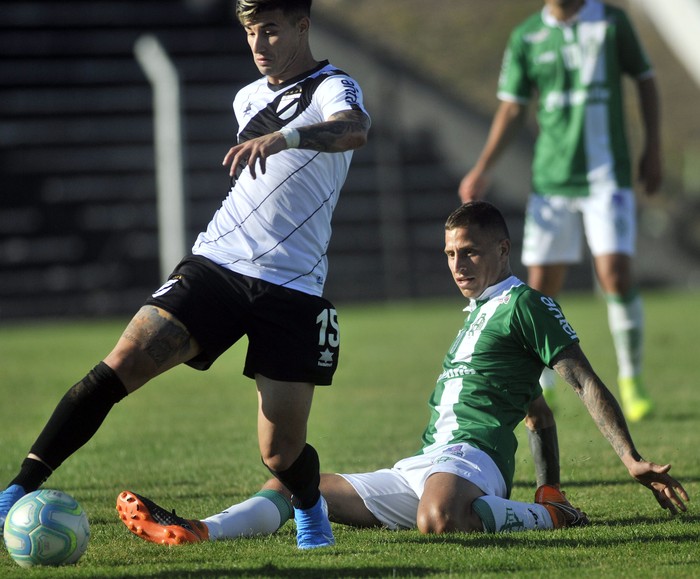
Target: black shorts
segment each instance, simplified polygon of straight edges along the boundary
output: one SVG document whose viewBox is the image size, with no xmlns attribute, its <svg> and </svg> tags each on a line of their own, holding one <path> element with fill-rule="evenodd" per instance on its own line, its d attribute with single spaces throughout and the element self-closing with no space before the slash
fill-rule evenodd
<svg viewBox="0 0 700 579">
<path fill-rule="evenodd" d="M 201 256 L 189 256 L 181 261 L 165 284 L 144 302 L 168 311 L 184 324 L 201 347 L 202 352 L 186 364 L 200 370 L 206 370 L 224 352 L 246 334 L 249 342 L 243 375 L 252 378 L 258 373 L 273 380 L 311 383 L 318 385 L 330 385 L 338 363 L 339 351 L 339 330 L 335 308 L 328 300 L 230 271 Z"/>
</svg>

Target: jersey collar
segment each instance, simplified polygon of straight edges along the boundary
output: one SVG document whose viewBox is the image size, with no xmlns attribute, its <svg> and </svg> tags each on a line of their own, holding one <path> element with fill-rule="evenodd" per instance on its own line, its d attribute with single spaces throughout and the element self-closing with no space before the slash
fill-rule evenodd
<svg viewBox="0 0 700 579">
<path fill-rule="evenodd" d="M 267 85 L 271 91 L 276 92 L 286 88 L 300 81 L 321 70 L 329 64 L 329 60 L 323 60 L 318 63 L 315 67 L 310 70 L 300 74 L 295 77 L 276 85 L 274 85 L 268 82 Z"/>
<path fill-rule="evenodd" d="M 469 304 L 462 310 L 472 312 L 477 308 L 495 297 L 499 297 L 514 287 L 520 286 L 524 283 L 513 274 L 501 282 L 493 286 L 486 288 L 482 294 L 476 298 L 469 298 Z"/>
</svg>

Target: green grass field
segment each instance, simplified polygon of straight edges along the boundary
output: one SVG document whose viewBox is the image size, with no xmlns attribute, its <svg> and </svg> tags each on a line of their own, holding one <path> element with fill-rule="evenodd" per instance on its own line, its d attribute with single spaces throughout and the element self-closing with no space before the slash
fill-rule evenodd
<svg viewBox="0 0 700 579">
<path fill-rule="evenodd" d="M 672 518 L 659 508 L 648 491 L 632 481 L 571 390 L 559 384 L 557 417 L 560 438 L 563 486 L 572 501 L 588 512 L 593 524 L 584 529 L 493 535 L 422 536 L 416 531 L 355 530 L 335 525 L 337 547 L 309 552 L 297 551 L 291 522 L 272 537 L 166 548 L 146 543 L 131 535 L 118 519 L 114 506 L 117 494 L 125 488 L 144 494 L 188 517 L 205 517 L 251 495 L 267 477 L 260 463 L 255 434 L 256 395 L 253 383 L 240 375 L 245 346 L 240 343 L 205 373 L 179 367 L 117 405 L 93 440 L 63 465 L 45 486 L 71 492 L 89 513 L 92 535 L 88 551 L 75 567 L 22 570 L 0 548 L 0 577 L 321 577 L 498 577 L 508 574 L 521 577 L 700 577 L 700 518 L 694 502 L 684 516 Z M 462 322 L 462 302 L 457 297 L 439 301 L 340 307 L 343 344 L 341 366 L 333 387 L 317 389 L 308 438 L 318 448 L 325 471 L 364 471 L 386 466 L 417 450 L 427 415 L 426 401 L 438 373 L 443 355 Z M 0 329 L 0 486 L 8 482 L 61 395 L 109 351 L 127 320 L 22 325 Z M 647 381 L 658 408 L 652 419 L 630 427 L 640 452 L 649 460 L 673 462 L 675 474 L 694 498 L 700 495 L 700 409 L 696 367 L 697 293 L 647 293 Z M 587 295 L 567 294 L 560 300 L 594 367 L 615 393 L 615 363 L 602 299 Z M 534 492 L 534 475 L 522 426 L 513 499 L 530 501 Z"/>
</svg>

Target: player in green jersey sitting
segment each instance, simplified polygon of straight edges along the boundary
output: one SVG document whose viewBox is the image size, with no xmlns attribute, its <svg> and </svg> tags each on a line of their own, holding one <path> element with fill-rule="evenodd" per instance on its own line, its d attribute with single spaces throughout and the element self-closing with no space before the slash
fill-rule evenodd
<svg viewBox="0 0 700 579">
<path fill-rule="evenodd" d="M 608 319 L 617 357 L 620 400 L 628 421 L 635 422 L 650 414 L 653 404 L 642 383 L 643 319 L 642 302 L 632 274 L 632 257 L 635 251 L 636 221 L 630 154 L 626 138 L 622 78 L 627 74 L 636 84 L 645 139 L 637 173 L 647 195 L 657 192 L 662 180 L 659 123 L 659 102 L 653 69 L 624 10 L 595 0 L 545 0 L 543 9 L 515 28 L 508 42 L 498 86 L 499 105 L 486 144 L 470 172 L 463 178 L 459 192 L 462 202 L 483 197 L 490 171 L 525 120 L 529 103 L 536 99 L 538 131 L 532 167 L 532 187 L 527 208 L 522 261 L 528 268 L 528 285 L 555 298 L 563 287 L 567 266 L 581 260 L 583 231 L 593 257 L 596 275 L 607 301 Z M 545 371 L 541 380 L 549 401 L 554 391 L 554 374 Z"/>
<path fill-rule="evenodd" d="M 579 345 L 577 335 L 554 300 L 534 290 L 512 275 L 509 260 L 511 244 L 504 216 L 492 205 L 481 200 L 462 205 L 449 216 L 445 228 L 445 253 L 455 283 L 468 300 L 467 317 L 445 357 L 442 371 L 429 401 L 431 417 L 422 437 L 422 449 L 415 455 L 399 461 L 391 468 L 360 474 L 322 474 L 320 488 L 328 504 L 330 521 L 359 527 L 416 528 L 425 533 L 464 532 L 500 532 L 580 526 L 589 522 L 585 514 L 573 507 L 553 484 L 538 487 L 533 504 L 509 500 L 514 472 L 517 441 L 513 431 L 525 417 L 531 403 L 543 396 L 538 380 L 544 366 L 552 367 L 575 391 L 633 478 L 650 490 L 661 507 L 676 513 L 690 499 L 680 483 L 668 474 L 671 465 L 663 466 L 644 460 L 635 448 L 618 402 L 594 372 Z M 272 533 L 293 516 L 292 496 L 275 478 L 253 497 L 203 521 L 185 519 L 128 490 L 119 494 L 116 507 L 124 524 L 137 535 L 155 543 L 176 544 Z"/>
</svg>

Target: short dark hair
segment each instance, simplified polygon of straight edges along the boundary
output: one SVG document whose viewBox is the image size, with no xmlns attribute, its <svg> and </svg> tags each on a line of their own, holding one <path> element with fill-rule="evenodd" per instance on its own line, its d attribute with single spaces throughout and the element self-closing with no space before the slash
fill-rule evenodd
<svg viewBox="0 0 700 579">
<path fill-rule="evenodd" d="M 311 9 L 312 0 L 236 0 L 236 16 L 239 21 L 244 24 L 262 13 L 280 9 L 286 16 L 300 18 L 305 16 L 309 18 Z"/>
<path fill-rule="evenodd" d="M 459 228 L 465 228 L 471 225 L 476 225 L 485 230 L 489 230 L 498 236 L 499 239 L 510 239 L 509 231 L 503 215 L 495 206 L 488 202 L 479 200 L 465 203 L 452 212 L 449 216 L 445 224 L 445 229 L 447 231 Z"/>
</svg>

